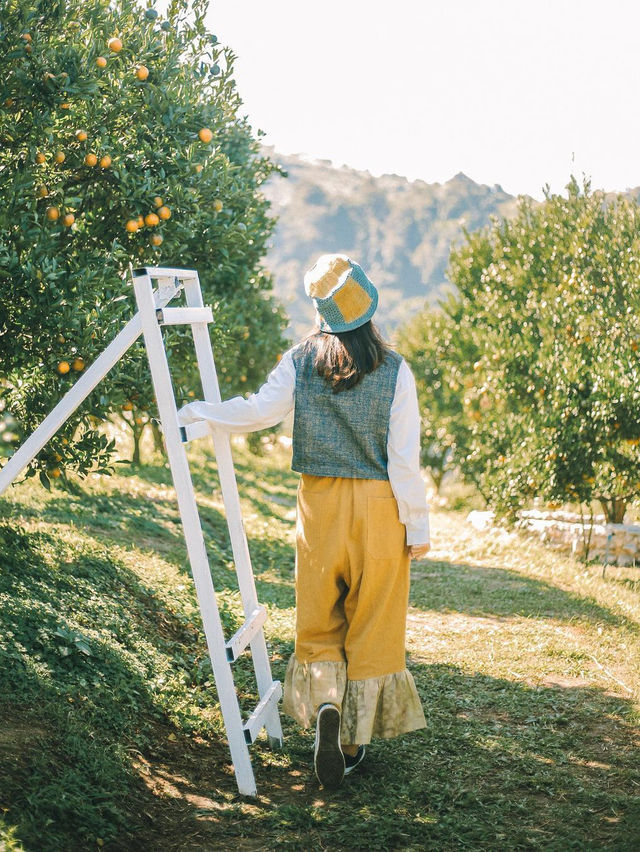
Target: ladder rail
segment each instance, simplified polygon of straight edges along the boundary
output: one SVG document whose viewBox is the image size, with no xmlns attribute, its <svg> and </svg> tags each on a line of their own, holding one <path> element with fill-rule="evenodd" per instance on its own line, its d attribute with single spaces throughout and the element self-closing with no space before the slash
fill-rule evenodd
<svg viewBox="0 0 640 852">
<path fill-rule="evenodd" d="M 213 429 L 212 435 L 222 493 L 245 618 L 249 618 L 251 614 L 259 605 L 243 518 L 232 455 L 229 434 L 219 429 Z M 202 325 L 192 325 L 197 362 L 201 376 L 203 395 L 207 402 L 220 403 L 221 396 L 208 328 Z M 267 646 L 263 631 L 259 630 L 250 643 L 259 696 L 262 700 L 271 688 L 273 682 Z M 266 731 L 272 746 L 281 747 L 283 739 L 282 729 L 277 707 L 266 716 Z M 189 307 L 203 307 L 203 300 L 198 277 L 185 283 L 184 290 L 186 301 Z"/>
<path fill-rule="evenodd" d="M 181 439 L 174 393 L 161 328 L 158 323 L 152 297 L 151 277 L 146 269 L 136 269 L 133 273 L 133 282 L 140 312 L 144 337 L 148 352 L 150 368 L 168 456 L 184 531 L 186 544 L 200 608 L 207 645 L 212 665 L 239 791 L 246 795 L 255 796 L 257 792 L 243 727 L 241 714 L 231 669 L 227 660 L 224 635 L 218 608 L 186 452 Z"/>
</svg>

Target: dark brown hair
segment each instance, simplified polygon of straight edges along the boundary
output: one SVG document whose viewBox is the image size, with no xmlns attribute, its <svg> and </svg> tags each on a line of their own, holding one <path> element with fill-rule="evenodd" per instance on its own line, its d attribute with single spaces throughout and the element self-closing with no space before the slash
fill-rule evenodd
<svg viewBox="0 0 640 852">
<path fill-rule="evenodd" d="M 316 347 L 316 356 L 314 366 L 318 374 L 331 384 L 333 393 L 347 390 L 357 385 L 365 374 L 372 372 L 384 362 L 388 344 L 384 341 L 375 325 L 370 320 L 357 328 L 346 332 L 330 333 L 314 330 L 306 339 L 308 345 L 313 342 Z"/>
</svg>

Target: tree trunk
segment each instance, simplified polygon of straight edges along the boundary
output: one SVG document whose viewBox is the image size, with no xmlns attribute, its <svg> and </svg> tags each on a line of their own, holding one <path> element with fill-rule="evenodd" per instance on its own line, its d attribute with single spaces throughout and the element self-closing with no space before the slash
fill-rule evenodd
<svg viewBox="0 0 640 852">
<path fill-rule="evenodd" d="M 150 422 L 153 438 L 155 451 L 161 455 L 165 454 L 165 449 L 163 437 L 162 433 L 158 425 L 154 420 Z"/>
<path fill-rule="evenodd" d="M 132 464 L 136 466 L 140 466 L 141 462 L 140 447 L 141 440 L 142 430 L 135 427 L 133 429 L 133 435 L 134 445 L 132 459 Z"/>
<path fill-rule="evenodd" d="M 593 532 L 593 509 L 591 504 L 589 504 L 590 517 L 589 520 L 589 531 L 587 536 L 586 530 L 582 502 L 580 504 L 580 511 L 582 527 L 583 543 L 584 547 L 583 554 L 583 561 L 586 565 L 589 559 L 590 546 Z"/>
<path fill-rule="evenodd" d="M 429 468 L 429 472 L 432 480 L 434 484 L 436 492 L 439 495 L 444 473 L 443 469 Z"/>
<path fill-rule="evenodd" d="M 604 512 L 606 523 L 621 524 L 623 523 L 627 505 L 627 498 L 612 498 L 608 500 L 604 498 L 599 498 L 599 501 L 602 506 Z"/>
</svg>

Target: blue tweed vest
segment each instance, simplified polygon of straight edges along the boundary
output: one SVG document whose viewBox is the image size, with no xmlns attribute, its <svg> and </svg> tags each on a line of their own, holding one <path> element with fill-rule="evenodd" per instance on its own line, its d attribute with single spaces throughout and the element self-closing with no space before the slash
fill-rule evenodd
<svg viewBox="0 0 640 852">
<path fill-rule="evenodd" d="M 329 384 L 314 370 L 315 346 L 312 338 L 296 348 L 292 354 L 296 371 L 292 470 L 315 475 L 371 479 L 388 479 L 387 466 L 387 442 L 391 407 L 394 398 L 397 376 L 402 359 L 398 353 L 389 350 L 382 365 L 364 377 L 355 387 L 334 394 Z"/>
</svg>

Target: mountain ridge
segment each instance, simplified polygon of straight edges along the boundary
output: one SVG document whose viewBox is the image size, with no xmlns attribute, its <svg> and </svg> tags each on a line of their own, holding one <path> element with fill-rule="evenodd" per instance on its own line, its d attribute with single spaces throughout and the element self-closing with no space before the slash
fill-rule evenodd
<svg viewBox="0 0 640 852">
<path fill-rule="evenodd" d="M 262 188 L 271 203 L 271 213 L 278 221 L 269 246 L 266 264 L 274 276 L 274 290 L 290 316 L 289 337 L 298 338 L 313 326 L 314 311 L 302 285 L 304 273 L 322 253 L 344 252 L 360 263 L 380 291 L 380 303 L 375 322 L 387 336 L 427 302 L 434 302 L 452 286 L 445 276 L 451 247 L 464 239 L 463 228 L 472 231 L 490 224 L 492 218 L 512 215 L 516 211 L 517 197 L 505 192 L 500 185 L 478 184 L 461 170 L 444 183 L 432 183 L 395 174 L 373 175 L 368 171 L 301 154 L 281 154 L 265 145 L 263 153 L 282 167 L 289 177 L 273 174 Z"/>
</svg>

